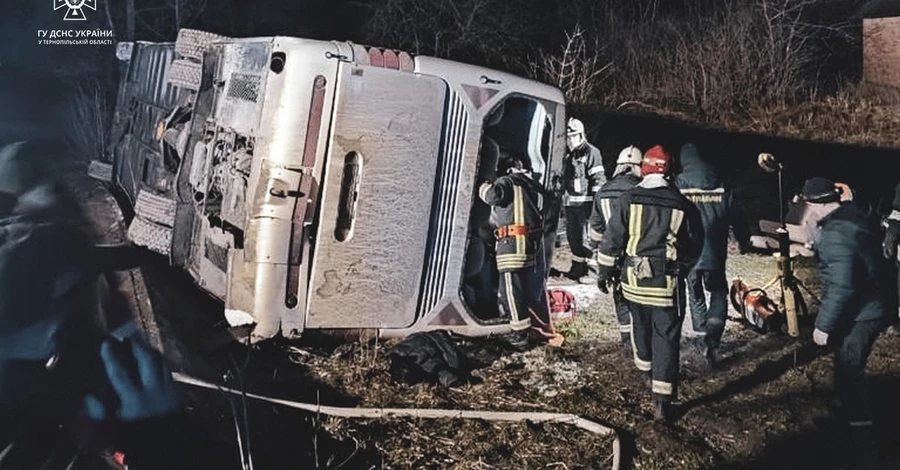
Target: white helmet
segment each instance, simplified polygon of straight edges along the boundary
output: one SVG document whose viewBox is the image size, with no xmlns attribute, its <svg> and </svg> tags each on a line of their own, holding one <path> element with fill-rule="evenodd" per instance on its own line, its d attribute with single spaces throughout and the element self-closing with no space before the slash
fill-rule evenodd
<svg viewBox="0 0 900 470">
<path fill-rule="evenodd" d="M 567 135 L 579 134 L 584 135 L 585 131 L 584 124 L 579 120 L 575 118 L 569 118 L 567 126 Z"/>
<path fill-rule="evenodd" d="M 636 146 L 632 145 L 622 150 L 618 156 L 616 163 L 618 165 L 626 164 L 635 165 L 641 165 L 643 156 L 642 152 Z"/>
</svg>

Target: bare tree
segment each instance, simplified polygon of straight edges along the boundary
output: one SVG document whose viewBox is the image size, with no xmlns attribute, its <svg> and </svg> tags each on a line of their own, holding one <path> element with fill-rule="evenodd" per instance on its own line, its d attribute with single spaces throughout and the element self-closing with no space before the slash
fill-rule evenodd
<svg viewBox="0 0 900 470">
<path fill-rule="evenodd" d="M 523 0 L 515 3 L 502 0 L 435 0 L 431 1 L 407 0 L 370 0 L 364 4 L 368 11 L 368 20 L 364 26 L 364 37 L 373 43 L 404 49 L 411 52 L 492 65 L 510 69 L 523 68 L 517 59 L 523 56 L 530 47 L 530 36 L 538 27 L 528 5 L 538 0 Z"/>
<path fill-rule="evenodd" d="M 592 40 L 587 40 L 585 31 L 577 24 L 574 30 L 566 33 L 566 42 L 559 53 L 551 53 L 541 50 L 537 58 L 530 59 L 530 67 L 533 78 L 551 83 L 562 89 L 570 102 L 582 103 L 589 102 L 597 96 L 603 82 L 611 73 L 612 62 L 608 61 L 603 55 L 605 49 L 596 38 Z"/>
</svg>

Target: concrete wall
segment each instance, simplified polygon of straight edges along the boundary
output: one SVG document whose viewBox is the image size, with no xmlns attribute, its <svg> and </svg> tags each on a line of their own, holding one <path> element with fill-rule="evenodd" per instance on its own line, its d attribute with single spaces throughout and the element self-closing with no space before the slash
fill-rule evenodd
<svg viewBox="0 0 900 470">
<path fill-rule="evenodd" d="M 886 18 L 863 19 L 863 40 L 864 48 L 863 77 L 866 82 L 875 84 L 892 86 L 900 88 L 900 17 L 890 17 Z"/>
</svg>

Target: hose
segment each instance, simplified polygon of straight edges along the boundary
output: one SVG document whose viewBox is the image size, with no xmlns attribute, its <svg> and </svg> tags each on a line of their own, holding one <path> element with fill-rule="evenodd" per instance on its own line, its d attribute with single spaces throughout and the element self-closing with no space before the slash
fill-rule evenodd
<svg viewBox="0 0 900 470">
<path fill-rule="evenodd" d="M 471 410 L 427 409 L 413 408 L 409 409 L 389 408 L 357 408 L 326 406 L 280 399 L 249 393 L 245 393 L 246 397 L 301 410 L 344 418 L 380 419 L 392 417 L 407 417 L 433 419 L 449 418 L 454 419 L 478 419 L 492 421 L 520 422 L 525 421 L 569 424 L 600 436 L 613 436 L 612 453 L 612 470 L 619 470 L 621 466 L 621 445 L 619 437 L 614 429 L 572 414 L 540 412 L 503 412 Z M 180 383 L 213 390 L 218 390 L 242 396 L 242 391 L 226 388 L 179 373 L 172 373 L 174 380 Z"/>
</svg>

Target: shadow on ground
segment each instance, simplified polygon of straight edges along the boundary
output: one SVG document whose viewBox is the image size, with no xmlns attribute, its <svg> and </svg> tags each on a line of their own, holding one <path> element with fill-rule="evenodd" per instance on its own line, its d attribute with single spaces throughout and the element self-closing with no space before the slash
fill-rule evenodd
<svg viewBox="0 0 900 470">
<path fill-rule="evenodd" d="M 344 394 L 312 377 L 307 366 L 292 361 L 283 344 L 274 343 L 249 348 L 233 340 L 226 328 L 221 304 L 197 288 L 186 274 L 167 265 L 166 259 L 147 253 L 142 266 L 156 320 L 163 338 L 167 357 L 180 371 L 211 382 L 276 398 L 323 405 L 356 406 L 360 400 Z M 200 434 L 205 436 L 203 468 L 241 469 L 236 427 L 249 426 L 250 443 L 243 442 L 251 448 L 255 467 L 267 469 L 327 468 L 377 468 L 381 458 L 374 448 L 362 449 L 353 440 L 336 440 L 324 427 L 328 417 L 253 400 L 244 401 L 240 397 L 222 392 L 184 387 L 188 409 Z M 334 353 L 336 342 L 312 339 L 307 341 L 315 354 L 328 355 Z"/>
<path fill-rule="evenodd" d="M 748 462 L 744 459 L 738 462 L 719 464 L 716 468 L 724 470 L 764 469 L 768 470 L 785 469 L 848 469 L 860 468 L 856 464 L 847 461 L 849 453 L 847 445 L 849 440 L 847 430 L 839 425 L 829 416 L 824 415 L 815 420 L 816 426 L 787 437 L 774 439 L 766 445 L 758 457 Z M 875 418 L 875 438 L 880 468 L 886 470 L 900 468 L 900 409 L 896 405 L 896 397 L 900 396 L 900 378 L 891 376 L 881 375 L 869 378 L 869 390 Z M 797 397 L 785 396 L 778 399 L 788 401 Z"/>
</svg>

